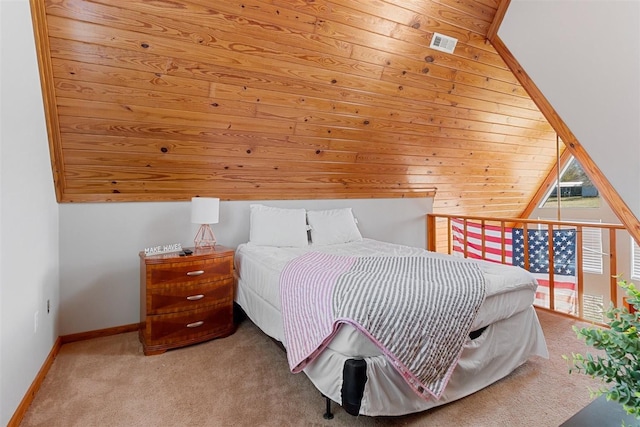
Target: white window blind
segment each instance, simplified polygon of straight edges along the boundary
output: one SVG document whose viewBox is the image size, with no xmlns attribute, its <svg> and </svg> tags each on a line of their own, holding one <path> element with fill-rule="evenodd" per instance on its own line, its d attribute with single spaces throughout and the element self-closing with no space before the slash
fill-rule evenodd
<svg viewBox="0 0 640 427">
<path fill-rule="evenodd" d="M 582 227 L 583 234 L 582 238 L 583 248 L 583 258 L 582 262 L 584 271 L 589 273 L 602 274 L 603 272 L 603 259 L 602 236 L 602 230 L 598 228 Z"/>
<path fill-rule="evenodd" d="M 636 280 L 640 279 L 640 248 L 633 238 L 631 236 L 632 256 L 632 271 L 631 278 Z"/>
<path fill-rule="evenodd" d="M 603 313 L 604 307 L 604 299 L 602 295 L 597 295 L 583 294 L 583 315 L 584 319 L 591 321 L 603 323 L 604 321 L 604 317 Z"/>
</svg>

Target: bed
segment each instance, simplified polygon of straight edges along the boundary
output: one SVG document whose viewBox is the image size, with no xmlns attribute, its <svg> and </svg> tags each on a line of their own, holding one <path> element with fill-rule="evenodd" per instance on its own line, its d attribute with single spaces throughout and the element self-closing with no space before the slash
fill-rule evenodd
<svg viewBox="0 0 640 427">
<path fill-rule="evenodd" d="M 532 356 L 548 357 L 545 340 L 533 306 L 536 280 L 524 269 L 485 261 L 466 260 L 411 247 L 364 238 L 360 235 L 350 210 L 311 211 L 297 212 L 293 221 L 289 211 L 277 210 L 259 205 L 252 205 L 250 241 L 238 246 L 235 257 L 237 281 L 235 301 L 252 321 L 265 333 L 282 344 L 290 356 L 295 346 L 288 328 L 288 310 L 283 319 L 283 306 L 292 305 L 281 293 L 283 274 L 303 259 L 315 263 L 315 257 L 329 257 L 333 260 L 427 260 L 448 265 L 467 264 L 480 274 L 484 287 L 483 294 L 464 328 L 465 335 L 454 362 L 439 383 L 440 391 L 426 393 L 407 377 L 406 365 L 391 357 L 386 347 L 356 322 L 335 322 L 333 330 L 311 355 L 300 362 L 289 360 L 291 372 L 303 371 L 319 391 L 328 399 L 339 404 L 351 415 L 392 416 L 418 412 L 462 398 L 481 389 L 506 376 Z M 272 231 L 287 229 L 284 234 L 291 233 L 303 213 L 304 243 L 299 235 L 289 242 L 276 241 L 283 236 Z M 293 280 L 303 281 L 309 276 L 308 270 L 300 270 Z M 265 238 L 259 233 L 267 224 L 272 235 Z M 265 211 L 274 216 L 264 223 Z M 315 301 L 304 309 L 309 311 L 316 305 Z M 331 230 L 327 239 L 325 224 Z M 446 308 L 453 314 L 459 311 Z"/>
</svg>

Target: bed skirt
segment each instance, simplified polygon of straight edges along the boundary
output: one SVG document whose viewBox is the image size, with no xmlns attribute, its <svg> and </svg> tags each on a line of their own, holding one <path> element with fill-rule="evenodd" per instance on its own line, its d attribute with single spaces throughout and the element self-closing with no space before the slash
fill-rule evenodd
<svg viewBox="0 0 640 427">
<path fill-rule="evenodd" d="M 509 318 L 495 323 L 486 328 L 479 337 L 466 343 L 459 361 L 440 400 L 425 400 L 413 392 L 402 377 L 389 363 L 384 355 L 363 358 L 367 364 L 367 379 L 360 407 L 360 414 L 372 416 L 392 416 L 418 412 L 462 398 L 482 389 L 496 381 L 506 376 L 532 356 L 548 357 L 546 345 L 534 308 L 532 307 Z M 326 396 L 339 404 L 341 400 L 342 374 L 344 362 L 351 358 L 328 348 L 312 363 L 304 371 L 317 388 Z"/>
<path fill-rule="evenodd" d="M 360 333 L 349 325 L 344 325 L 334 340 L 335 344 L 328 347 L 310 364 L 303 371 L 320 392 L 338 404 L 342 404 L 341 397 L 344 363 L 355 356 L 360 356 L 367 364 L 367 379 L 360 407 L 360 415 L 377 416 L 394 416 L 418 412 L 462 398 L 479 390 L 506 376 L 532 356 L 548 357 L 545 339 L 534 308 L 530 306 L 525 310 L 490 325 L 476 338 L 466 343 L 458 363 L 440 400 L 425 400 L 413 392 L 402 377 L 372 343 L 367 346 L 367 340 L 359 340 L 363 345 L 355 350 L 351 345 L 348 353 L 341 351 L 340 340 L 352 342 L 349 336 Z M 260 327 L 265 333 L 283 344 L 286 348 L 280 312 L 260 298 L 245 286 L 237 286 L 236 301 L 246 313 L 251 321 Z"/>
</svg>

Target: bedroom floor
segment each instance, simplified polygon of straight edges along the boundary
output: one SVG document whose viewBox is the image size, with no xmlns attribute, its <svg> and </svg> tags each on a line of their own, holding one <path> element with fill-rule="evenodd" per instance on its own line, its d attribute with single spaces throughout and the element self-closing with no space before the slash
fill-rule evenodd
<svg viewBox="0 0 640 427">
<path fill-rule="evenodd" d="M 248 320 L 243 321 L 233 336 L 167 352 L 157 356 L 144 356 L 136 333 L 123 334 L 64 345 L 20 426 L 303 426 L 371 426 L 388 425 L 427 426 L 557 426 L 590 402 L 588 387 L 598 385 L 593 380 L 578 374 L 570 374 L 560 355 L 587 351 L 570 327 L 579 323 L 561 316 L 538 311 L 550 353 L 550 359 L 533 358 L 506 378 L 466 398 L 422 413 L 390 418 L 352 417 L 334 404 L 334 420 L 323 420 L 324 400 L 304 374 L 289 373 L 285 353 Z"/>
</svg>

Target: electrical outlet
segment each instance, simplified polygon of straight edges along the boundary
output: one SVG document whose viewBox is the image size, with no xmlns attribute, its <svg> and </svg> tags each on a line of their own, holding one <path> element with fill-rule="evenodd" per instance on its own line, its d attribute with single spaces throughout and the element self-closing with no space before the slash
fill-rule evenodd
<svg viewBox="0 0 640 427">
<path fill-rule="evenodd" d="M 34 333 L 37 333 L 38 325 L 38 323 L 39 311 L 36 311 L 34 315 Z"/>
</svg>

